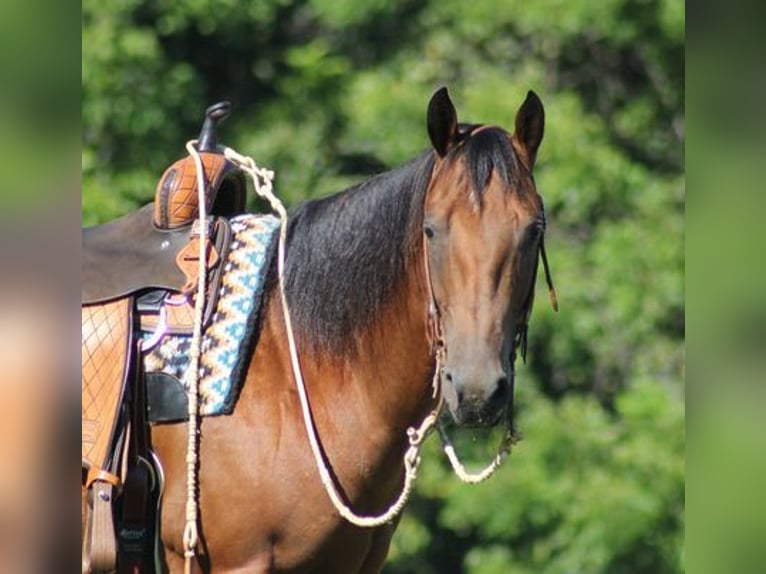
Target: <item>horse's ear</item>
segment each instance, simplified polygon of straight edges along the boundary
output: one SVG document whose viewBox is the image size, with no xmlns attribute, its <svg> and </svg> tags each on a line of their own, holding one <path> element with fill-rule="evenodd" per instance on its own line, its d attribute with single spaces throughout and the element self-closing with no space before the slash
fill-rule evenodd
<svg viewBox="0 0 766 574">
<path fill-rule="evenodd" d="M 515 121 L 515 138 L 521 148 L 521 152 L 525 155 L 527 166 L 531 170 L 535 162 L 537 150 L 542 140 L 544 131 L 544 109 L 541 101 L 535 92 L 530 90 L 524 102 L 517 113 Z"/>
<path fill-rule="evenodd" d="M 442 87 L 434 93 L 429 103 L 427 114 L 427 124 L 429 136 L 432 144 L 439 156 L 444 157 L 457 140 L 458 130 L 457 114 L 454 106 L 450 98 L 446 87 Z"/>
</svg>

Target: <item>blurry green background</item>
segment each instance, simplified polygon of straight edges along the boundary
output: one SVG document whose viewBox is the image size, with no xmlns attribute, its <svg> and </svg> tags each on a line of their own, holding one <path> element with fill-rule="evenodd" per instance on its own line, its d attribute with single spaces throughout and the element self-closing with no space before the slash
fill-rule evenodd
<svg viewBox="0 0 766 574">
<path fill-rule="evenodd" d="M 679 0 L 391 1 L 84 0 L 83 9 L 82 68 L 83 108 L 83 225 L 106 221 L 151 200 L 157 179 L 168 164 L 184 154 L 183 143 L 198 133 L 205 106 L 224 98 L 234 102 L 233 116 L 221 127 L 221 140 L 277 171 L 276 190 L 287 204 L 337 191 L 372 174 L 401 163 L 428 147 L 424 113 L 432 91 L 447 84 L 462 121 L 496 123 L 509 129 L 528 89 L 535 89 L 546 106 L 546 132 L 536 168 L 537 187 L 545 199 L 549 222 L 548 248 L 562 311 L 554 315 L 541 290 L 532 321 L 528 364 L 517 372 L 517 421 L 524 438 L 500 472 L 487 483 L 476 487 L 462 486 L 447 468 L 435 438 L 430 440 L 416 493 L 395 536 L 385 573 L 660 573 L 685 571 L 684 265 L 685 139 L 684 92 L 685 5 Z M 477 465 L 487 461 L 497 440 L 482 433 L 460 432 L 456 438 L 467 459 Z"/>
</svg>

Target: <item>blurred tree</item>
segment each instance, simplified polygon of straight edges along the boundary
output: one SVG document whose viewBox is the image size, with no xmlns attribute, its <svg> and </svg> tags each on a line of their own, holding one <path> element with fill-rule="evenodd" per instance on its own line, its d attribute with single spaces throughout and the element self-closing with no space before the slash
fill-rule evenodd
<svg viewBox="0 0 766 574">
<path fill-rule="evenodd" d="M 546 134 L 535 172 L 549 218 L 548 249 L 563 310 L 555 316 L 540 297 L 531 322 L 529 365 L 518 370 L 518 421 L 527 438 L 493 480 L 476 488 L 459 486 L 438 456 L 435 441 L 418 490 L 394 540 L 386 573 L 444 573 L 683 572 L 684 494 L 684 268 L 684 4 L 679 0 L 553 0 L 463 1 L 240 0 L 87 0 L 83 5 L 83 223 L 91 224 L 109 219 L 150 200 L 162 168 L 184 153 L 183 142 L 197 134 L 206 105 L 226 97 L 236 104 L 232 118 L 222 127 L 222 140 L 277 171 L 277 191 L 288 204 L 327 194 L 414 156 L 429 145 L 423 118 L 432 90 L 448 84 L 462 120 L 495 123 L 510 128 L 527 88 L 538 91 L 546 107 Z M 492 455 L 472 433 L 456 438 L 468 457 L 477 461 Z"/>
</svg>

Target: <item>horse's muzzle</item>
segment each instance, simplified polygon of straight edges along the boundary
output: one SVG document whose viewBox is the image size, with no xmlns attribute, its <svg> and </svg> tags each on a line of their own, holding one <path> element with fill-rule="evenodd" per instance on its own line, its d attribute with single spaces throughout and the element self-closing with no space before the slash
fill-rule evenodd
<svg viewBox="0 0 766 574">
<path fill-rule="evenodd" d="M 445 401 L 456 424 L 461 426 L 478 427 L 490 427 L 496 425 L 502 417 L 509 403 L 511 386 L 506 377 L 498 377 L 494 383 L 476 388 L 463 385 L 458 381 L 452 384 L 448 373 L 446 384 L 443 388 L 445 392 Z"/>
</svg>

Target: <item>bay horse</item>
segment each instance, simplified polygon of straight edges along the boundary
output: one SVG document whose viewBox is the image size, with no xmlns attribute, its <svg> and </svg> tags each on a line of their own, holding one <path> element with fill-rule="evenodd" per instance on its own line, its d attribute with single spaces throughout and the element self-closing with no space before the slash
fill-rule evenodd
<svg viewBox="0 0 766 574">
<path fill-rule="evenodd" d="M 493 426 L 512 408 L 515 350 L 524 345 L 544 227 L 544 210 L 532 174 L 544 127 L 544 109 L 537 95 L 530 91 L 516 115 L 514 134 L 493 126 L 460 123 L 445 87 L 434 93 L 427 110 L 427 129 L 433 148 L 405 165 L 337 194 L 301 205 L 290 215 L 286 248 L 285 288 L 313 418 L 332 477 L 350 506 L 359 514 L 379 514 L 402 489 L 406 428 L 417 425 L 436 404 L 431 382 L 436 368 L 430 310 L 435 307 L 446 355 L 439 378 L 440 392 L 456 425 Z M 338 514 L 324 490 L 306 435 L 291 365 L 275 270 L 271 271 L 255 346 L 242 392 L 232 415 L 202 419 L 199 471 L 200 547 L 197 562 L 200 570 L 225 573 L 327 572 L 340 574 L 378 572 L 383 566 L 397 519 L 371 529 L 352 525 Z M 172 573 L 183 571 L 186 488 L 186 425 L 169 423 L 152 428 L 152 445 L 165 470 L 160 526 L 165 568 Z"/>
</svg>

